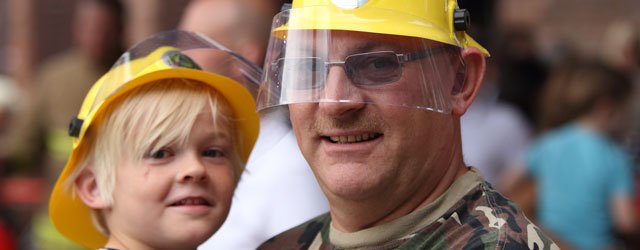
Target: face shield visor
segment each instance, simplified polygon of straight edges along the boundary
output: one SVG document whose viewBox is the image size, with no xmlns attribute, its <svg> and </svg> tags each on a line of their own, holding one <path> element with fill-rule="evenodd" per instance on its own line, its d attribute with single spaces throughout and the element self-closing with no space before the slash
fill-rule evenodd
<svg viewBox="0 0 640 250">
<path fill-rule="evenodd" d="M 119 95 L 141 84 L 164 78 L 180 78 L 198 80 L 206 83 L 211 82 L 227 83 L 215 87 L 220 92 L 229 94 L 225 96 L 234 108 L 253 104 L 246 101 L 255 99 L 262 70 L 259 67 L 215 41 L 201 34 L 187 31 L 174 30 L 158 34 L 141 42 L 123 53 L 109 71 L 95 84 L 87 95 L 76 120 L 81 120 L 80 124 L 74 125 L 72 120 L 69 133 L 74 136 L 74 148 L 77 145 L 94 115 L 109 102 Z M 249 92 L 248 98 L 243 92 Z M 200 74 L 205 72 L 214 74 Z M 235 102 L 247 102 L 243 104 Z"/>
<path fill-rule="evenodd" d="M 460 47 L 445 43 L 419 37 L 368 32 L 364 29 L 335 30 L 319 28 L 336 26 L 339 21 L 330 20 L 334 18 L 353 20 L 354 16 L 345 19 L 346 12 L 331 16 L 330 11 L 312 11 L 304 8 L 285 10 L 275 16 L 265 64 L 265 72 L 258 97 L 258 110 L 281 105 L 300 103 L 321 103 L 325 102 L 344 103 L 354 102 L 381 105 L 388 105 L 422 109 L 443 113 L 451 113 L 452 95 L 460 91 L 464 82 L 465 70 Z M 368 22 L 385 22 L 381 19 Z M 291 18 L 295 16 L 305 18 Z"/>
<path fill-rule="evenodd" d="M 259 67 L 216 41 L 196 32 L 174 30 L 160 33 L 135 45 L 120 56 L 102 81 L 100 89 L 96 91 L 96 100 L 102 100 L 133 79 L 148 71 L 156 69 L 157 64 L 165 64 L 171 67 L 177 67 L 192 68 L 228 77 L 246 87 L 248 91 L 255 96 L 262 71 Z M 154 53 L 165 53 L 164 55 L 148 56 Z M 187 55 L 183 57 L 178 54 Z"/>
</svg>

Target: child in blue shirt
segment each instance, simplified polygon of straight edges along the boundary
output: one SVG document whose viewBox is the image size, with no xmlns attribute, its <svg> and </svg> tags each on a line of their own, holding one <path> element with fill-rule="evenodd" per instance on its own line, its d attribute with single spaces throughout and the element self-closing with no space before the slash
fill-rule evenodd
<svg viewBox="0 0 640 250">
<path fill-rule="evenodd" d="M 543 117 L 550 127 L 556 126 L 535 142 L 527 158 L 528 171 L 537 182 L 537 217 L 541 225 L 567 243 L 578 249 L 602 249 L 616 246 L 615 232 L 630 234 L 636 229 L 633 206 L 633 176 L 631 159 L 615 140 L 625 129 L 632 85 L 629 79 L 625 76 L 597 63 L 581 63 L 568 68 L 562 74 L 558 74 L 550 81 L 545 103 L 548 107 Z"/>
</svg>

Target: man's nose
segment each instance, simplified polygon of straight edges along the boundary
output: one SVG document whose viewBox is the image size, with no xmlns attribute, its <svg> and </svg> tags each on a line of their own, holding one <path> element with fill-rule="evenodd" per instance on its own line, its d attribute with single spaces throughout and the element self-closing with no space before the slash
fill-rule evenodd
<svg viewBox="0 0 640 250">
<path fill-rule="evenodd" d="M 331 65 L 328 71 L 324 88 L 324 93 L 323 100 L 320 101 L 319 106 L 320 110 L 325 113 L 332 116 L 340 116 L 356 110 L 362 109 L 366 105 L 364 97 L 360 89 L 353 83 L 351 79 L 346 73 L 344 67 L 339 67 L 342 65 Z"/>
<path fill-rule="evenodd" d="M 206 180 L 207 177 L 206 172 L 206 167 L 198 156 L 194 154 L 190 154 L 184 158 L 180 163 L 180 168 L 179 172 L 177 176 L 177 181 L 182 183 L 193 182 L 200 182 Z"/>
</svg>

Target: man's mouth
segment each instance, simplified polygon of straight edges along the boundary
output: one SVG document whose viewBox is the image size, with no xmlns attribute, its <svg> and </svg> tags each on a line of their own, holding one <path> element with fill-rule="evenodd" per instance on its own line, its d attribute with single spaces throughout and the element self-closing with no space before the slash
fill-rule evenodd
<svg viewBox="0 0 640 250">
<path fill-rule="evenodd" d="M 205 206 L 210 206 L 210 203 L 206 200 L 203 198 L 198 198 L 191 197 L 183 199 L 182 199 L 178 201 L 171 204 L 169 205 L 172 206 L 196 206 L 200 205 Z"/>
<path fill-rule="evenodd" d="M 327 140 L 331 142 L 331 143 L 344 144 L 355 143 L 364 142 L 377 139 L 378 138 L 383 134 L 379 133 L 364 133 L 362 134 L 353 135 L 335 136 L 322 136 L 322 138 Z"/>
</svg>

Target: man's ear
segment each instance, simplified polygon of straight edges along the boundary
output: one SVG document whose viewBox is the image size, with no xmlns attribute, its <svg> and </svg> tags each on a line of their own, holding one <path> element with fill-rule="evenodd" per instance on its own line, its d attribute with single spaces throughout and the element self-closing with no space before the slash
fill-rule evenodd
<svg viewBox="0 0 640 250">
<path fill-rule="evenodd" d="M 477 48 L 470 47 L 462 50 L 462 58 L 466 67 L 464 74 L 460 74 L 460 79 L 455 79 L 458 81 L 464 81 L 461 88 L 453 94 L 453 101 L 452 114 L 456 116 L 462 116 L 472 103 L 482 84 L 486 65 L 484 54 Z"/>
<path fill-rule="evenodd" d="M 95 175 L 91 169 L 87 167 L 80 174 L 77 178 L 74 183 L 75 187 L 75 191 L 82 201 L 89 207 L 95 209 L 102 209 L 107 207 L 101 196 L 100 191 L 97 185 L 97 181 Z"/>
</svg>

